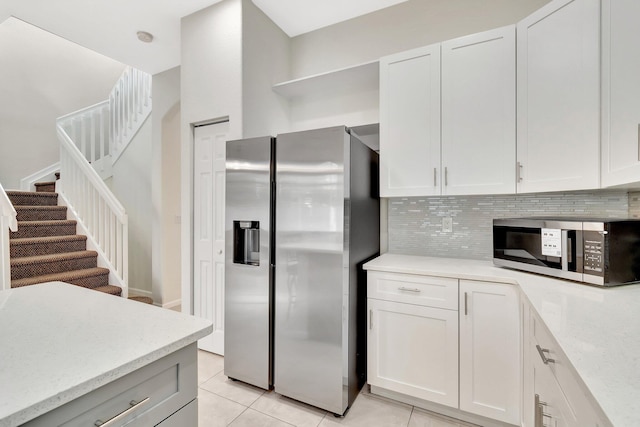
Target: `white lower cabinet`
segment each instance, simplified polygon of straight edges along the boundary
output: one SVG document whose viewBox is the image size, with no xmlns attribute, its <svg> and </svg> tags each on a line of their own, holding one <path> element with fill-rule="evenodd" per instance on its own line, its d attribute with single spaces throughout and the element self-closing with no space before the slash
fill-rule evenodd
<svg viewBox="0 0 640 427">
<path fill-rule="evenodd" d="M 490 418 L 513 424 L 520 424 L 521 359 L 519 299 L 518 289 L 514 285 L 464 280 L 460 280 L 460 409 Z"/>
<path fill-rule="evenodd" d="M 510 285 L 417 275 L 368 271 L 368 381 L 373 391 L 381 389 L 406 396 L 411 403 L 417 404 L 421 401 L 443 405 L 494 420 L 516 425 L 520 424 L 521 381 L 520 320 L 517 287 Z"/>
<path fill-rule="evenodd" d="M 458 311 L 395 302 L 369 299 L 368 380 L 369 384 L 422 399 L 453 407 L 458 406 Z"/>
<path fill-rule="evenodd" d="M 541 426 L 550 427 L 611 427 L 612 425 L 595 402 L 555 340 L 542 321 L 531 307 L 524 307 L 528 313 L 529 319 L 525 324 L 528 328 L 524 345 L 529 357 L 525 357 L 524 377 L 531 379 L 525 380 L 524 397 L 524 403 L 525 407 L 523 425 L 537 427 Z"/>
</svg>

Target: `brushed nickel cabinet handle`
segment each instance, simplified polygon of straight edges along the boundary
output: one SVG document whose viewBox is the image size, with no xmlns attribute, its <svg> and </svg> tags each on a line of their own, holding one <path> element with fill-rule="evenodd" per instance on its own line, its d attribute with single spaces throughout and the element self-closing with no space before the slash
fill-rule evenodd
<svg viewBox="0 0 640 427">
<path fill-rule="evenodd" d="M 540 345 L 536 345 L 536 348 L 544 364 L 547 365 L 550 363 L 555 363 L 555 360 L 550 358 L 546 357 L 545 353 L 549 353 L 549 349 L 542 349 Z"/>
<path fill-rule="evenodd" d="M 434 168 L 433 171 L 433 176 L 434 188 L 437 184 L 437 168 Z"/>
<path fill-rule="evenodd" d="M 535 393 L 534 414 L 534 427 L 544 427 L 543 423 L 542 408 L 541 403 L 540 405 L 539 395 Z"/>
<path fill-rule="evenodd" d="M 397 290 L 404 291 L 418 293 L 422 292 L 421 291 L 420 289 L 416 288 L 409 288 L 402 286 L 401 286 L 397 288 L 399 289 Z"/>
<path fill-rule="evenodd" d="M 448 169 L 449 168 L 445 167 L 444 172 L 445 173 L 444 180 L 444 185 L 447 186 L 448 186 Z"/>
<path fill-rule="evenodd" d="M 521 182 L 523 181 L 522 174 L 523 165 L 522 163 L 518 161 L 517 163 L 516 172 L 516 178 L 517 182 Z"/>
<path fill-rule="evenodd" d="M 370 330 L 372 330 L 373 326 L 373 314 L 372 310 L 369 310 L 370 318 Z"/>
<path fill-rule="evenodd" d="M 465 316 L 468 315 L 468 294 L 466 291 L 464 294 L 464 310 Z"/>
<path fill-rule="evenodd" d="M 108 427 L 113 425 L 119 420 L 127 415 L 142 405 L 149 401 L 150 397 L 146 397 L 146 398 L 140 401 L 131 400 L 129 403 L 130 407 L 118 414 L 104 422 L 100 420 L 95 421 L 94 426 L 99 427 Z"/>
</svg>

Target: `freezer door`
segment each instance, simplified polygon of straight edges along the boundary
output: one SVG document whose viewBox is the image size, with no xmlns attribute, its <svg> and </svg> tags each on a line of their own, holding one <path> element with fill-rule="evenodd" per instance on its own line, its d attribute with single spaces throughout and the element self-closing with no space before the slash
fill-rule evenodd
<svg viewBox="0 0 640 427">
<path fill-rule="evenodd" d="M 344 305 L 348 297 L 348 261 L 345 210 L 349 196 L 344 188 L 348 178 L 345 174 L 345 162 L 348 166 L 349 135 L 343 127 L 278 135 L 276 154 L 276 308 L 274 386 L 276 392 L 341 415 L 346 409 L 347 368 L 345 336 L 348 306 Z"/>
<path fill-rule="evenodd" d="M 273 178 L 271 170 L 272 137 L 228 141 L 226 149 L 226 178 L 225 247 L 225 354 L 224 373 L 228 376 L 267 389 L 272 385 L 271 333 L 272 325 L 272 290 L 270 278 L 272 267 L 272 259 L 270 254 L 272 197 L 271 192 Z"/>
</svg>

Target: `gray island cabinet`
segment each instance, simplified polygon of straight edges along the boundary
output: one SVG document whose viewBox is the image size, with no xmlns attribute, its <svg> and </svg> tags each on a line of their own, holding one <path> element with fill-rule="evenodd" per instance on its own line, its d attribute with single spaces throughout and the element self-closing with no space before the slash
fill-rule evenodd
<svg viewBox="0 0 640 427">
<path fill-rule="evenodd" d="M 0 427 L 27 426 L 151 426 L 197 426 L 197 340 L 211 333 L 212 325 L 209 321 L 129 300 L 116 297 L 59 282 L 0 291 L 0 342 L 4 343 L 0 356 Z"/>
</svg>

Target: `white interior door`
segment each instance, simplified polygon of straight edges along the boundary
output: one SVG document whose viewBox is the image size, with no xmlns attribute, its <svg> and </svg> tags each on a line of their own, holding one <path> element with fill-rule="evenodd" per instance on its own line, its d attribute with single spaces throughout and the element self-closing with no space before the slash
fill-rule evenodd
<svg viewBox="0 0 640 427">
<path fill-rule="evenodd" d="M 193 241 L 194 315 L 213 321 L 213 333 L 198 341 L 199 348 L 222 355 L 224 354 L 224 256 L 225 236 L 224 232 L 225 170 L 225 149 L 229 125 L 228 121 L 204 126 L 196 127 L 194 133 L 194 148 Z"/>
</svg>

